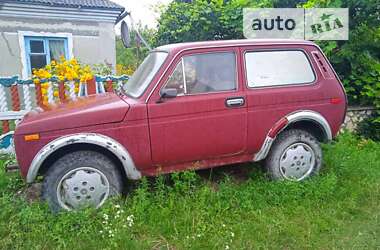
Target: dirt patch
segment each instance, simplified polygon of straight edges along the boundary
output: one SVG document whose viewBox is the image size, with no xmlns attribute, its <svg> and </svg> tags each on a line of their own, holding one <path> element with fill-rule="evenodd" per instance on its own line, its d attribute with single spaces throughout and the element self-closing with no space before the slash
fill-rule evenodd
<svg viewBox="0 0 380 250">
<path fill-rule="evenodd" d="M 261 166 L 257 164 L 249 163 L 246 163 L 242 164 L 238 164 L 230 165 L 197 171 L 197 172 L 201 178 L 207 180 L 211 183 L 213 183 L 212 185 L 216 184 L 227 176 L 231 178 L 234 182 L 239 183 L 241 183 L 247 181 L 250 177 L 253 172 L 257 171 L 261 171 Z"/>
<path fill-rule="evenodd" d="M 23 198 L 29 203 L 37 202 L 40 201 L 41 193 L 42 183 L 34 183 L 18 191 L 17 194 Z"/>
</svg>

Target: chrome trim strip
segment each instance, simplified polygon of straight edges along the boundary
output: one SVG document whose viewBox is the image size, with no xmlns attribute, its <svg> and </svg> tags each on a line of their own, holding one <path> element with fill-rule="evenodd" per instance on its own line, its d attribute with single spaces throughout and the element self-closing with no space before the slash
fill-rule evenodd
<svg viewBox="0 0 380 250">
<path fill-rule="evenodd" d="M 270 138 L 272 137 L 267 136 L 262 146 L 258 152 L 258 153 L 255 154 L 253 160 L 254 161 L 256 162 L 265 159 L 267 155 L 268 154 L 271 147 L 275 138 Z"/>
<path fill-rule="evenodd" d="M 184 95 L 188 94 L 187 93 L 187 86 L 186 79 L 185 68 L 184 63 L 184 59 L 182 56 L 181 60 L 182 72 L 183 79 Z M 173 74 L 175 70 L 174 68 L 174 70 L 171 75 L 173 75 Z M 166 84 L 168 82 L 167 80 Z M 171 77 L 170 75 L 169 78 Z"/>
<path fill-rule="evenodd" d="M 309 110 L 304 110 L 302 111 L 298 111 L 290 114 L 286 116 L 286 118 L 289 122 L 287 126 L 292 123 L 297 121 L 304 120 L 311 120 L 316 122 L 321 125 L 323 130 L 324 130 L 327 140 L 330 141 L 332 140 L 332 133 L 331 128 L 329 124 L 325 118 L 319 113 L 315 111 Z"/>
<path fill-rule="evenodd" d="M 124 146 L 123 146 L 115 140 L 107 136 L 101 134 L 91 133 L 80 133 L 76 134 L 72 134 L 67 136 L 60 137 L 45 145 L 35 156 L 31 164 L 27 174 L 26 183 L 32 183 L 35 179 L 37 177 L 38 171 L 43 163 L 47 158 L 52 153 L 61 148 L 68 145 L 79 143 L 85 143 L 97 145 L 102 147 L 108 150 L 118 157 L 122 164 L 126 173 L 128 178 L 135 180 L 141 178 L 141 173 L 137 170 L 135 165 L 130 155 Z"/>
<path fill-rule="evenodd" d="M 288 124 L 283 128 L 279 132 L 283 131 L 286 127 L 293 123 L 297 121 L 306 120 L 311 120 L 321 125 L 326 135 L 327 140 L 330 141 L 332 140 L 332 132 L 330 126 L 325 118 L 319 113 L 315 111 L 309 110 L 303 110 L 301 111 L 297 111 L 287 115 L 285 118 L 288 120 Z M 253 160 L 254 162 L 262 160 L 266 158 L 276 137 L 272 138 L 270 137 L 268 133 L 259 151 L 254 155 Z"/>
</svg>

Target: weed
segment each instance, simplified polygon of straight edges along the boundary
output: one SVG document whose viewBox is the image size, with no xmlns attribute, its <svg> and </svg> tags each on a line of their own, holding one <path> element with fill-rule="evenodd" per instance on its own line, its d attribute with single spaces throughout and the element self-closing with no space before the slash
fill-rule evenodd
<svg viewBox="0 0 380 250">
<path fill-rule="evenodd" d="M 125 198 L 117 197 L 109 201 L 100 210 L 89 209 L 82 211 L 53 215 L 44 203 L 36 202 L 30 204 L 18 193 L 26 187 L 17 173 L 6 174 L 2 167 L 0 173 L 0 248 L 39 249 L 43 248 L 82 249 L 100 248 L 105 249 L 121 248 L 130 249 L 239 249 L 267 248 L 312 249 L 348 248 L 353 249 L 380 248 L 380 195 L 380 144 L 367 140 L 360 139 L 350 134 L 342 134 L 334 143 L 323 146 L 324 154 L 324 166 L 321 174 L 301 183 L 291 182 L 272 182 L 254 165 L 247 169 L 247 164 L 217 168 L 208 172 L 204 170 L 199 172 L 191 171 L 153 178 L 142 178 Z M 248 178 L 242 182 L 235 174 L 231 174 L 231 168 L 233 172 L 246 171 Z"/>
</svg>

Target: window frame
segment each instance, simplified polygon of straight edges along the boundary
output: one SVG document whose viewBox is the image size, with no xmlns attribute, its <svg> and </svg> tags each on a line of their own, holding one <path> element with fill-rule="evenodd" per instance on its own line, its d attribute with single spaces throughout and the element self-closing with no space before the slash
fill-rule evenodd
<svg viewBox="0 0 380 250">
<path fill-rule="evenodd" d="M 64 49 L 65 57 L 68 61 L 69 57 L 68 42 L 68 39 L 64 37 L 59 37 L 39 36 L 26 36 L 24 37 L 25 45 L 25 51 L 26 61 L 27 71 L 30 77 L 32 74 L 32 70 L 30 56 L 33 55 L 44 55 L 46 60 L 47 65 L 51 63 L 50 45 L 50 41 L 63 41 L 64 43 Z M 31 40 L 32 41 L 42 41 L 43 43 L 44 53 L 32 53 L 30 45 Z"/>
<path fill-rule="evenodd" d="M 126 94 L 129 97 L 134 99 L 138 99 L 142 97 L 147 91 L 155 78 L 162 69 L 164 67 L 166 67 L 167 70 L 167 65 L 165 65 L 167 61 L 169 56 L 169 52 L 164 50 L 153 50 L 149 52 L 147 56 L 151 53 L 159 52 L 168 54 L 166 56 L 166 57 L 155 74 L 154 75 L 145 89 L 140 95 L 136 97 Z M 156 88 L 157 85 L 156 84 L 154 88 Z M 141 65 L 140 63 L 139 67 Z M 165 74 L 164 72 L 163 74 Z"/>
<path fill-rule="evenodd" d="M 22 79 L 26 79 L 30 78 L 31 75 L 30 75 L 28 66 L 27 61 L 27 55 L 25 38 L 27 37 L 36 38 L 43 38 L 45 37 L 63 39 L 61 38 L 67 39 L 67 55 L 66 55 L 68 59 L 72 58 L 74 56 L 73 51 L 73 34 L 71 33 L 67 33 L 61 32 L 57 33 L 49 32 L 44 32 L 24 31 L 17 31 L 18 39 L 20 50 L 19 50 L 21 61 L 22 66 L 21 77 Z"/>
<path fill-rule="evenodd" d="M 294 87 L 305 86 L 314 85 L 319 82 L 317 81 L 319 80 L 318 75 L 315 70 L 311 59 L 305 49 L 299 48 L 264 48 L 262 49 L 248 49 L 244 50 L 243 56 L 242 61 L 243 59 L 244 70 L 243 74 L 245 77 L 245 84 L 248 90 L 249 89 L 260 89 L 273 88 Z M 298 51 L 302 52 L 305 56 L 308 62 L 314 76 L 314 80 L 310 82 L 302 83 L 282 84 L 266 86 L 249 86 L 248 79 L 247 69 L 246 56 L 247 53 L 262 52 L 277 52 L 279 51 Z"/>
<path fill-rule="evenodd" d="M 173 70 L 171 71 L 162 87 L 160 89 L 159 93 L 166 88 L 167 85 L 170 78 L 179 64 L 182 64 L 182 69 L 184 84 L 184 93 L 182 94 L 177 95 L 177 97 L 189 96 L 193 96 L 209 94 L 215 94 L 233 92 L 238 92 L 239 88 L 239 84 L 238 65 L 238 53 L 234 50 L 226 50 L 221 51 L 217 50 L 217 51 L 198 52 L 192 53 L 186 53 L 182 55 L 180 55 L 178 60 L 173 68 Z M 184 68 L 185 67 L 184 62 L 184 57 L 189 56 L 198 55 L 213 54 L 217 54 L 219 53 L 223 53 L 225 54 L 230 53 L 234 55 L 235 57 L 235 88 L 230 90 L 224 90 L 208 92 L 189 94 L 185 93 L 186 87 L 186 78 Z"/>
</svg>

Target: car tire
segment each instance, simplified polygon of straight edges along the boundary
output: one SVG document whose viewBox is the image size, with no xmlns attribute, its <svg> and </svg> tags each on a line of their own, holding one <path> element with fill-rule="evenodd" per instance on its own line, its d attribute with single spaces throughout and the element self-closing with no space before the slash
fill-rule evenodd
<svg viewBox="0 0 380 250">
<path fill-rule="evenodd" d="M 322 163 L 322 151 L 319 142 L 313 135 L 306 131 L 298 129 L 289 129 L 291 130 L 286 130 L 279 134 L 274 143 L 265 161 L 265 167 L 271 179 L 276 180 L 286 180 L 301 181 L 318 173 L 320 170 Z"/>
<path fill-rule="evenodd" d="M 101 206 L 109 197 L 121 194 L 123 189 L 123 182 L 122 173 L 108 157 L 100 153 L 92 151 L 76 151 L 65 155 L 53 163 L 45 175 L 42 187 L 42 198 L 46 201 L 53 212 L 57 212 L 63 210 L 76 210 L 85 207 L 92 206 L 97 208 Z"/>
</svg>

